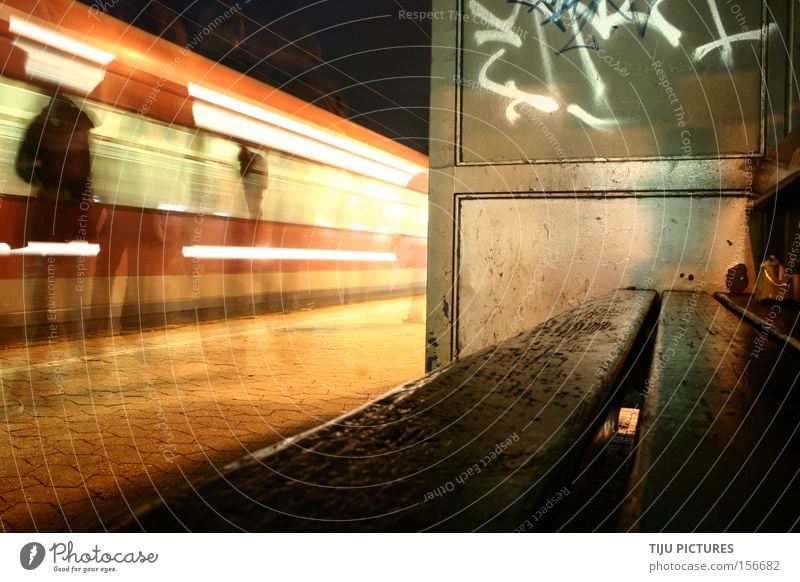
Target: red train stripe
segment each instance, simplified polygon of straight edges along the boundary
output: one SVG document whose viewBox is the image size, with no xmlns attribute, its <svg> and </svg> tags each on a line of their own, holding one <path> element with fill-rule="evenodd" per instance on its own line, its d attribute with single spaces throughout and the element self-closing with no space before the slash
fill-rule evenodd
<svg viewBox="0 0 800 582">
<path fill-rule="evenodd" d="M 255 271 L 299 272 L 337 269 L 344 271 L 395 268 L 426 268 L 426 239 L 412 236 L 375 233 L 268 221 L 255 222 L 245 219 L 161 211 L 157 210 L 63 201 L 57 205 L 53 201 L 9 196 L 4 199 L 0 216 L 0 231 L 4 242 L 15 248 L 23 247 L 29 241 L 86 240 L 99 243 L 102 249 L 97 257 L 83 259 L 91 274 L 101 276 L 123 276 L 134 274 L 142 276 L 192 275 L 193 259 L 183 258 L 182 249 L 187 245 L 264 246 L 286 248 L 394 252 L 398 258 L 397 263 L 349 261 L 302 261 L 200 260 L 201 273 L 249 273 Z M 0 279 L 15 279 L 23 276 L 23 258 L 15 257 L 0 257 Z M 73 277 L 77 258 L 64 257 L 56 260 L 56 277 Z"/>
</svg>

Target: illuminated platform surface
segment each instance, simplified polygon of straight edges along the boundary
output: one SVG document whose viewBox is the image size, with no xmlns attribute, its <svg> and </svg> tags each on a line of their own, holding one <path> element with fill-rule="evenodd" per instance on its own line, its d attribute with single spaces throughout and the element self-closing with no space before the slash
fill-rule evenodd
<svg viewBox="0 0 800 582">
<path fill-rule="evenodd" d="M 145 499 L 167 493 L 248 453 L 349 411 L 400 383 L 422 375 L 424 362 L 424 324 L 404 322 L 411 306 L 409 298 L 185 326 L 147 332 L 4 349 L 0 363 L 0 439 L 0 530 L 5 531 L 102 531 Z"/>
</svg>

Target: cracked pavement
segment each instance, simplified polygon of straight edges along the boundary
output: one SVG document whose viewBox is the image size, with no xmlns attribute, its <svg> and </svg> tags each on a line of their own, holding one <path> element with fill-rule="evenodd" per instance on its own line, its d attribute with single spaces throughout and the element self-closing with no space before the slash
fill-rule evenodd
<svg viewBox="0 0 800 582">
<path fill-rule="evenodd" d="M 409 311 L 410 299 L 399 299 L 141 331 L 137 333 L 3 348 L 0 368 L 0 530 L 7 532 L 103 531 L 144 501 L 167 493 L 252 452 L 323 423 L 373 399 L 397 385 L 424 374 L 424 323 L 402 323 Z"/>
</svg>

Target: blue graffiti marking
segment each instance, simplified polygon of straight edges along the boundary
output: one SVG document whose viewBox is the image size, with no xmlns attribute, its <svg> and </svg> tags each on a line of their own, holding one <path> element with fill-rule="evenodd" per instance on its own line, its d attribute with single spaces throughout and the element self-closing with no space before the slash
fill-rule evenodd
<svg viewBox="0 0 800 582">
<path fill-rule="evenodd" d="M 575 23 L 578 30 L 556 54 L 561 54 L 570 50 L 585 48 L 592 50 L 598 50 L 599 46 L 593 34 L 589 36 L 591 40 L 588 44 L 576 43 L 577 38 L 582 35 L 584 28 L 593 23 L 600 7 L 605 3 L 609 9 L 607 13 L 615 13 L 628 22 L 632 24 L 640 38 L 644 38 L 646 34 L 649 20 L 653 9 L 659 0 L 645 1 L 643 7 L 641 1 L 637 4 L 637 0 L 626 0 L 624 4 L 617 0 L 590 0 L 586 5 L 579 0 L 507 0 L 507 4 L 519 4 L 526 8 L 529 15 L 535 11 L 546 17 L 539 25 L 543 27 L 549 24 L 556 26 L 561 32 L 567 33 L 567 28 L 564 20 Z"/>
</svg>

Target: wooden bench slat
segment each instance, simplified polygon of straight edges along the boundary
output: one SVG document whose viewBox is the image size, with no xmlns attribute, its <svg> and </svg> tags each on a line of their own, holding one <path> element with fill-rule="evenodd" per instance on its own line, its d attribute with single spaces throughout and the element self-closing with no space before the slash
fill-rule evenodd
<svg viewBox="0 0 800 582">
<path fill-rule="evenodd" d="M 538 504 L 569 484 L 561 469 L 580 456 L 582 447 L 601 418 L 611 388 L 656 296 L 652 291 L 621 290 L 582 305 L 512 339 L 465 358 L 419 380 L 397 388 L 380 399 L 348 415 L 265 450 L 227 468 L 222 475 L 139 512 L 137 523 L 129 523 L 122 529 L 216 531 L 278 531 L 317 530 L 326 531 L 513 530 L 538 509 Z"/>
<path fill-rule="evenodd" d="M 800 494 L 800 416 L 798 380 L 800 361 L 768 340 L 765 334 L 734 315 L 706 293 L 668 292 L 663 295 L 654 356 L 642 414 L 636 457 L 621 525 L 621 530 L 658 531 L 787 531 L 797 527 L 800 516 L 796 500 Z"/>
</svg>

